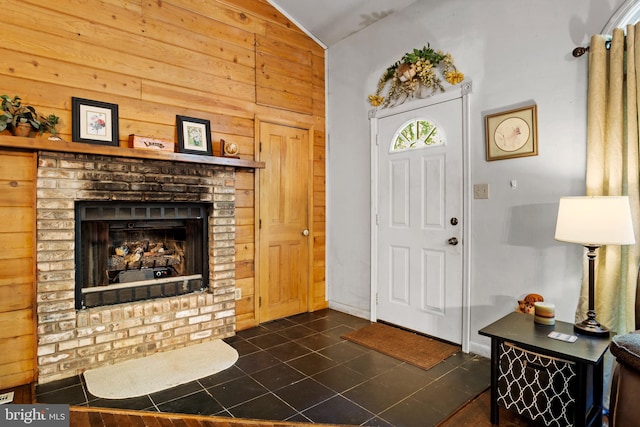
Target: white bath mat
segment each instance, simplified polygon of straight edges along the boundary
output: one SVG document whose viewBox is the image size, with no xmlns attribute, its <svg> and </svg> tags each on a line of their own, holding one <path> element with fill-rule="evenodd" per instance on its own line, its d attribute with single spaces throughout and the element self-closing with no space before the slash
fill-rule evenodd
<svg viewBox="0 0 640 427">
<path fill-rule="evenodd" d="M 140 396 L 156 392 L 205 377 L 229 368 L 238 360 L 238 354 L 236 350 L 221 340 L 216 340 L 190 346 L 116 364 L 86 371 L 84 375 L 89 392 L 98 397 L 112 399 L 122 399 Z"/>
</svg>

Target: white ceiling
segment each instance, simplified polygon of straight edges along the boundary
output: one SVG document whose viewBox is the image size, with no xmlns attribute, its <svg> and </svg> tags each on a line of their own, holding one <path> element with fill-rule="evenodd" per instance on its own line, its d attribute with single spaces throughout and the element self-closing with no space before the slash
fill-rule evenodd
<svg viewBox="0 0 640 427">
<path fill-rule="evenodd" d="M 272 5 L 305 30 L 319 42 L 328 47 L 388 15 L 403 9 L 417 0 L 268 0 Z"/>
</svg>

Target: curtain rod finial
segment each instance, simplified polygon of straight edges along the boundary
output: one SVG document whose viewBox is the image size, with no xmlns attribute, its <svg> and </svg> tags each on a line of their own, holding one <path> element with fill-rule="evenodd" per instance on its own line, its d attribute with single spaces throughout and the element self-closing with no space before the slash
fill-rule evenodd
<svg viewBox="0 0 640 427">
<path fill-rule="evenodd" d="M 589 48 L 590 47 L 577 47 L 572 51 L 572 55 L 575 57 L 579 57 L 583 55 L 588 52 Z"/>
</svg>

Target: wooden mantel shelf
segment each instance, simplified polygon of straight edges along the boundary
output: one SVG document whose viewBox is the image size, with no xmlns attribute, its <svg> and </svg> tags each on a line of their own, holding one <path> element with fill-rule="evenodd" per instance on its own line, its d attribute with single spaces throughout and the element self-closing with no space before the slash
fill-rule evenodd
<svg viewBox="0 0 640 427">
<path fill-rule="evenodd" d="M 32 151 L 49 151 L 101 155 L 119 157 L 161 160 L 177 162 L 193 163 L 253 169 L 264 168 L 266 163 L 251 160 L 221 157 L 193 155 L 194 154 L 173 153 L 162 151 L 143 150 L 114 146 L 99 145 L 61 141 L 52 141 L 45 138 L 34 138 L 0 135 L 0 147 L 4 147 Z"/>
</svg>

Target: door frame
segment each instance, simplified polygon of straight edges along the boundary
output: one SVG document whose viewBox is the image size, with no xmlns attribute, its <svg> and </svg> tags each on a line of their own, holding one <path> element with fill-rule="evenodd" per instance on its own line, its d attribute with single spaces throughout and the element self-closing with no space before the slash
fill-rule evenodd
<svg viewBox="0 0 640 427">
<path fill-rule="evenodd" d="M 462 351 L 468 354 L 470 343 L 470 289 L 471 217 L 471 203 L 470 130 L 470 101 L 469 96 L 472 91 L 472 81 L 466 81 L 459 85 L 446 91 L 427 98 L 418 100 L 381 110 L 374 109 L 369 111 L 371 150 L 371 232 L 370 274 L 371 278 L 370 321 L 377 322 L 377 304 L 378 282 L 377 264 L 378 256 L 378 230 L 377 226 L 378 208 L 378 181 L 379 177 L 378 162 L 378 119 L 460 98 L 462 99 L 462 209 L 463 214 L 462 249 Z"/>
<path fill-rule="evenodd" d="M 261 158 L 260 143 L 260 132 L 262 123 L 268 123 L 280 126 L 292 127 L 305 130 L 309 133 L 308 165 L 307 180 L 309 184 L 309 188 L 307 200 L 308 206 L 307 218 L 309 233 L 307 241 L 308 250 L 307 271 L 307 295 L 306 308 L 308 313 L 310 307 L 312 286 L 313 282 L 313 254 L 315 230 L 313 220 L 313 211 L 314 193 L 313 189 L 314 157 L 313 149 L 314 145 L 314 127 L 312 124 L 279 118 L 261 117 L 255 114 L 254 119 L 254 158 L 260 161 L 264 161 L 267 168 L 268 166 L 268 160 Z M 260 302 L 260 282 L 261 278 L 260 263 L 260 246 L 261 244 L 259 223 L 260 219 L 260 196 L 261 192 L 260 181 L 260 170 L 255 168 L 254 187 L 255 191 L 254 196 L 254 239 L 255 243 L 254 250 L 254 315 L 257 326 L 261 323 Z"/>
</svg>

